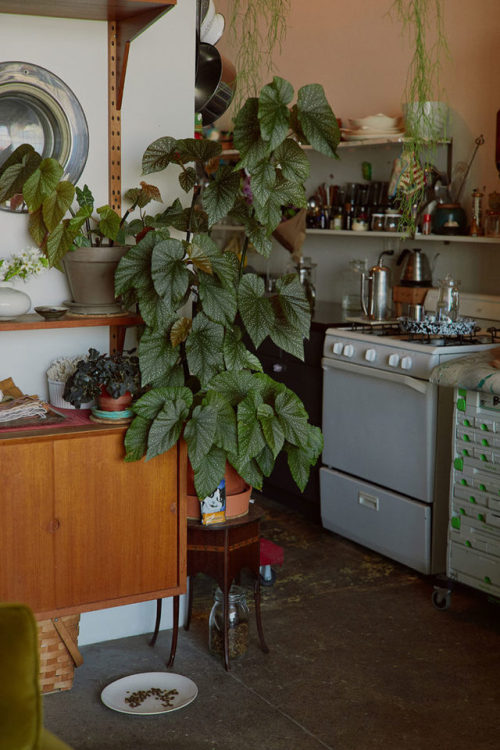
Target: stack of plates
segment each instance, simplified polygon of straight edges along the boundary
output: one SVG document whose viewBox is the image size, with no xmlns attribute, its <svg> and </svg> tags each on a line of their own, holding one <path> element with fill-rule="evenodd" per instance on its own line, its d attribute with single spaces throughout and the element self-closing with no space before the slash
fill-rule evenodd
<svg viewBox="0 0 500 750">
<path fill-rule="evenodd" d="M 404 135 L 404 130 L 399 117 L 390 117 L 380 113 L 376 115 L 372 115 L 362 118 L 349 120 L 351 127 L 350 129 L 342 129 L 342 135 L 345 140 L 364 140 L 375 139 L 396 138 Z"/>
</svg>

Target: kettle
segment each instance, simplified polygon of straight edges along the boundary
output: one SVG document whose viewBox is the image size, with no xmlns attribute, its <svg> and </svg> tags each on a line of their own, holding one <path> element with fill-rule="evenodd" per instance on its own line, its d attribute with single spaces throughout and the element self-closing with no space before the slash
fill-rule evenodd
<svg viewBox="0 0 500 750">
<path fill-rule="evenodd" d="M 403 286 L 423 286 L 425 287 L 432 286 L 432 273 L 430 264 L 426 255 L 419 249 L 412 250 L 404 249 L 399 256 L 396 265 L 403 265 L 399 284 Z M 433 262 L 434 263 L 438 255 L 436 255 Z"/>
<path fill-rule="evenodd" d="M 390 282 L 391 278 L 391 269 L 381 263 L 384 255 L 394 255 L 394 250 L 381 252 L 376 265 L 370 268 L 368 274 L 361 272 L 361 305 L 364 315 L 370 320 L 388 320 L 391 316 L 391 303 L 392 299 Z M 365 284 L 368 280 L 368 299 L 366 303 L 365 299 Z"/>
</svg>

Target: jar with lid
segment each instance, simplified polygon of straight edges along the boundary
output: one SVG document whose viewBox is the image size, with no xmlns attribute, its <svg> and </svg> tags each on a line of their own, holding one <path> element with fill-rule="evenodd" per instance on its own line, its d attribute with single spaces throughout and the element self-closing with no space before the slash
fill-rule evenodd
<svg viewBox="0 0 500 750">
<path fill-rule="evenodd" d="M 352 231 L 367 231 L 369 227 L 367 211 L 365 205 L 359 205 L 355 211 L 355 214 L 352 223 Z"/>
<path fill-rule="evenodd" d="M 371 231 L 384 231 L 385 227 L 385 214 L 381 213 L 372 213 L 371 220 Z"/>
<path fill-rule="evenodd" d="M 228 641 L 229 657 L 233 659 L 243 655 L 246 651 L 248 646 L 248 628 L 249 612 L 244 589 L 234 584 L 230 588 L 228 596 Z M 224 600 L 222 590 L 218 586 L 214 595 L 214 602 L 209 619 L 209 648 L 212 653 L 219 655 L 224 655 Z"/>
<path fill-rule="evenodd" d="M 397 232 L 399 229 L 401 218 L 402 218 L 400 213 L 392 211 L 385 211 L 384 227 L 384 231 L 389 232 Z"/>
</svg>

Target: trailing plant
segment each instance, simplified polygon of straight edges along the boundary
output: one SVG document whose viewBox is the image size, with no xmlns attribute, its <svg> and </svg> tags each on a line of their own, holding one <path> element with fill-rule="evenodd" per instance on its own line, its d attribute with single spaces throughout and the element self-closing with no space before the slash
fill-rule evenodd
<svg viewBox="0 0 500 750">
<path fill-rule="evenodd" d="M 416 231 L 416 218 L 415 206 L 419 207 L 424 202 L 426 186 L 423 179 L 423 173 L 431 168 L 430 159 L 440 139 L 444 137 L 442 122 L 423 107 L 424 103 L 442 101 L 444 97 L 440 85 L 439 78 L 443 55 L 448 55 L 448 47 L 444 31 L 444 22 L 442 10 L 442 0 L 394 0 L 391 9 L 395 14 L 408 38 L 412 54 L 407 74 L 404 94 L 407 110 L 405 139 L 403 145 L 401 160 L 407 169 L 407 185 L 397 194 L 402 217 L 400 229 L 411 235 Z"/>
<path fill-rule="evenodd" d="M 303 360 L 303 343 L 310 331 L 310 306 L 296 274 L 282 276 L 273 294 L 266 296 L 263 278 L 243 271 L 249 243 L 266 258 L 271 250 L 271 234 L 281 219 L 283 205 L 306 206 L 305 182 L 310 165 L 297 139 L 332 157 L 340 138 L 337 122 L 320 85 L 302 86 L 292 107 L 293 87 L 277 76 L 257 96 L 247 100 L 235 119 L 234 142 L 241 158 L 235 167 L 220 160 L 221 144 L 208 140 L 160 138 L 148 147 L 143 158 L 144 174 L 177 168 L 182 189 L 193 192 L 190 205 L 184 208 L 177 199 L 162 215 L 164 222 L 185 233 L 184 241 L 152 230 L 121 259 L 115 277 L 115 292 L 130 303 L 137 304 L 146 326 L 137 348 L 143 385 L 149 389 L 132 406 L 136 415 L 126 434 L 126 460 L 149 459 L 170 449 L 181 437 L 185 438 L 199 498 L 212 494 L 223 477 L 227 460 L 250 485 L 260 489 L 264 476 L 268 476 L 280 451 L 286 452 L 292 477 L 303 490 L 311 469 L 323 449 L 321 430 L 310 424 L 303 403 L 289 388 L 264 374 L 258 357 L 247 347 L 247 342 L 258 348 L 268 335 L 277 346 Z M 240 255 L 220 249 L 210 236 L 210 227 L 227 215 L 244 226 L 245 239 Z"/>
<path fill-rule="evenodd" d="M 81 404 L 89 402 L 98 397 L 104 387 L 111 398 L 118 398 L 128 392 L 134 395 L 140 391 L 140 374 L 138 357 L 128 353 L 100 354 L 96 349 L 90 348 L 88 356 L 78 361 L 73 373 L 69 376 L 65 384 L 63 398 L 77 408 L 80 408 Z"/>
<path fill-rule="evenodd" d="M 63 179 L 63 167 L 53 158 L 42 158 L 30 144 L 21 144 L 0 167 L 0 201 L 13 200 L 15 205 L 26 204 L 29 214 L 29 231 L 32 238 L 47 257 L 50 266 L 60 267 L 61 262 L 66 253 L 77 247 L 96 247 L 115 244 L 124 245 L 128 236 L 138 236 L 150 226 L 156 226 L 156 219 L 145 214 L 143 209 L 152 201 L 162 201 L 158 187 L 142 182 L 140 187 L 128 190 L 123 197 L 131 204 L 121 218 L 109 205 L 97 207 L 92 193 L 86 184 L 82 189 Z M 135 209 L 139 209 L 140 218 L 128 222 L 128 218 Z"/>
<path fill-rule="evenodd" d="M 236 107 L 244 101 L 245 97 L 257 95 L 263 78 L 265 79 L 271 70 L 273 52 L 281 47 L 286 36 L 287 20 L 290 9 L 290 0 L 231 0 L 228 38 L 236 54 L 235 64 L 237 72 L 237 80 L 235 98 Z"/>
</svg>

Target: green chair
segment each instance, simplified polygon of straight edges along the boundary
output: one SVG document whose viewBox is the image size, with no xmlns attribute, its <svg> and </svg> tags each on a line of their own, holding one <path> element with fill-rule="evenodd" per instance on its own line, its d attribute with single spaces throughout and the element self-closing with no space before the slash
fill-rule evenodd
<svg viewBox="0 0 500 750">
<path fill-rule="evenodd" d="M 38 631 L 36 621 L 30 608 L 22 604 L 0 603 L 0 750 L 72 750 L 68 745 L 43 728 L 42 711 L 42 697 L 39 685 Z"/>
</svg>

